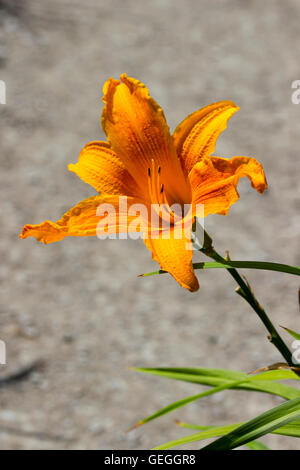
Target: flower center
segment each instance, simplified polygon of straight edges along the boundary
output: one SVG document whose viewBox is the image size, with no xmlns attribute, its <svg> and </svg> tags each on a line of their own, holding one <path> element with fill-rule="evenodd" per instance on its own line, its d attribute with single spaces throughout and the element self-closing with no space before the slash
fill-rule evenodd
<svg viewBox="0 0 300 470">
<path fill-rule="evenodd" d="M 160 166 L 156 166 L 153 158 L 151 162 L 151 167 L 148 168 L 148 189 L 152 207 L 161 219 L 169 221 L 173 225 L 182 218 L 182 215 L 176 214 L 169 203 L 166 189 L 164 183 L 161 182 L 161 177 L 162 171 Z"/>
</svg>

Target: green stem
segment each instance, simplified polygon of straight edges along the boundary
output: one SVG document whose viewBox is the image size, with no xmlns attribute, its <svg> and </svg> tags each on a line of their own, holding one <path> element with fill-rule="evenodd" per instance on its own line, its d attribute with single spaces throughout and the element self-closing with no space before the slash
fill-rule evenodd
<svg viewBox="0 0 300 470">
<path fill-rule="evenodd" d="M 238 268 L 253 269 L 264 270 L 287 273 L 300 276 L 300 267 L 296 266 L 292 266 L 284 264 L 278 263 L 259 261 L 231 261 L 226 260 L 225 263 L 215 262 L 203 262 L 193 263 L 193 269 L 206 269 L 231 268 L 229 267 Z M 156 271 L 140 275 L 142 277 L 146 277 L 161 274 L 167 273 L 167 271 L 161 270 Z"/>
<path fill-rule="evenodd" d="M 226 269 L 235 280 L 239 286 L 237 293 L 246 300 L 257 314 L 270 334 L 270 340 L 282 355 L 286 361 L 291 366 L 295 366 L 292 361 L 292 355 L 289 349 L 286 345 L 265 311 L 256 298 L 249 285 L 243 279 L 235 268 L 231 267 Z M 204 254 L 218 262 L 227 265 L 225 264 L 231 263 L 217 253 L 212 244 L 212 240 L 208 233 L 204 231 L 204 239 L 203 246 L 199 251 L 203 252 Z"/>
</svg>

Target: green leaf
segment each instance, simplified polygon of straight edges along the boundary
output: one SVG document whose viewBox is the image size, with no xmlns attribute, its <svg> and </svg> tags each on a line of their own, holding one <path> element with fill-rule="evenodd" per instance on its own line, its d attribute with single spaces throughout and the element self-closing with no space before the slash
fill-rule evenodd
<svg viewBox="0 0 300 470">
<path fill-rule="evenodd" d="M 275 430 L 271 433 L 275 434 L 278 434 L 287 436 L 300 438 L 300 420 L 296 420 L 286 424 L 278 429 Z"/>
<path fill-rule="evenodd" d="M 300 437 L 300 420 L 295 420 L 273 431 L 272 430 L 272 434 L 278 434 L 293 437 Z M 228 425 L 224 427 L 225 426 L 201 426 L 184 422 L 176 421 L 179 426 L 188 429 L 197 430 L 204 431 L 202 430 L 214 429 L 216 430 L 216 437 L 217 435 L 217 430 L 221 430 L 223 434 L 222 429 L 228 429 Z M 232 429 L 226 431 L 226 433 L 240 426 L 246 422 L 241 422 L 239 423 L 235 423 L 231 425 Z M 218 435 L 223 435 L 219 433 Z"/>
<path fill-rule="evenodd" d="M 222 386 L 235 381 L 244 381 L 239 385 L 234 386 L 230 388 L 236 389 L 262 392 L 276 395 L 289 400 L 300 396 L 300 391 L 295 388 L 276 382 L 274 377 L 282 379 L 292 379 L 299 380 L 299 378 L 294 372 L 285 370 L 263 372 L 265 373 L 253 376 L 249 382 L 249 375 L 241 372 L 219 369 L 176 368 L 134 368 L 134 370 L 171 379 L 194 383 L 215 387 Z"/>
<path fill-rule="evenodd" d="M 250 442 L 246 444 L 251 450 L 270 450 L 265 444 L 260 441 L 256 440 L 251 442 Z"/>
<path fill-rule="evenodd" d="M 226 269 L 235 268 L 241 268 L 252 269 L 267 270 L 281 272 L 300 276 L 300 267 L 296 266 L 292 266 L 278 263 L 267 262 L 255 261 L 233 261 L 229 260 L 231 261 L 226 261 L 226 264 L 221 263 L 217 262 L 205 262 L 193 263 L 194 269 L 209 269 L 222 268 Z M 167 271 L 161 270 L 156 271 L 140 275 L 140 277 L 146 277 L 161 274 L 167 273 Z"/>
<path fill-rule="evenodd" d="M 158 446 L 153 449 L 155 450 L 163 450 L 195 442 L 219 436 L 223 436 L 224 434 L 228 433 L 240 425 L 225 425 L 227 426 L 209 427 L 204 427 L 204 430 L 202 432 L 187 436 Z"/>
<path fill-rule="evenodd" d="M 204 430 L 207 429 L 215 429 L 216 433 L 215 438 L 217 435 L 217 430 L 219 429 L 223 433 L 229 432 L 244 423 L 239 423 L 231 425 L 230 424 L 231 429 L 229 431 L 229 426 L 217 427 L 209 426 L 203 427 L 205 426 L 198 426 L 181 422 L 177 422 L 178 425 L 185 428 L 192 429 Z M 253 441 L 246 444 L 250 449 L 255 450 L 269 450 L 267 446 L 263 443 L 257 440 Z"/>
<path fill-rule="evenodd" d="M 286 330 L 289 334 L 295 338 L 295 339 L 300 340 L 300 334 L 290 329 L 283 326 L 281 327 Z"/>
<path fill-rule="evenodd" d="M 201 450 L 230 450 L 243 445 L 273 431 L 282 426 L 300 417 L 300 398 L 296 398 L 296 399 L 288 401 L 260 415 L 244 424 L 208 445 Z"/>
<path fill-rule="evenodd" d="M 170 404 L 144 419 L 138 422 L 132 429 L 134 429 L 144 424 L 160 417 L 190 403 L 200 399 L 228 389 L 236 387 L 245 381 L 240 379 L 239 381 L 229 382 L 211 389 L 201 393 L 187 397 L 183 399 Z"/>
<path fill-rule="evenodd" d="M 188 444 L 194 442 L 200 441 L 215 437 L 223 436 L 233 431 L 246 424 L 245 422 L 221 426 L 201 426 L 180 422 L 178 422 L 179 426 L 184 428 L 202 431 L 161 445 L 155 448 L 155 450 L 162 450 L 176 447 Z M 283 435 L 293 437 L 300 437 L 300 420 L 295 420 L 270 432 L 272 434 Z M 248 445 L 249 443 L 245 444 Z"/>
<path fill-rule="evenodd" d="M 156 412 L 145 418 L 137 423 L 132 429 L 134 429 L 138 427 L 162 416 L 188 404 L 195 401 L 200 399 L 225 390 L 230 389 L 236 388 L 241 384 L 253 381 L 262 380 L 265 376 L 269 380 L 275 380 L 279 379 L 281 380 L 289 378 L 294 378 L 295 373 L 290 373 L 290 371 L 278 371 L 269 371 L 265 373 L 254 376 L 246 375 L 244 379 L 236 381 L 227 381 L 223 384 L 206 391 L 199 394 L 193 395 L 172 403 L 162 408 Z M 300 391 L 299 394 L 300 397 Z"/>
<path fill-rule="evenodd" d="M 265 371 L 259 374 L 254 376 L 256 380 L 260 381 L 261 380 L 266 381 L 287 380 L 300 380 L 300 377 L 291 370 L 283 369 L 274 369 L 276 370 L 271 370 Z"/>
<path fill-rule="evenodd" d="M 274 394 L 287 399 L 291 399 L 300 396 L 300 391 L 291 387 L 279 384 L 274 380 L 281 380 L 291 378 L 298 380 L 300 378 L 292 372 L 285 370 L 274 370 L 251 376 L 243 373 L 232 371 L 216 369 L 170 369 L 160 368 L 158 369 L 135 369 L 140 371 L 153 373 L 160 375 L 166 373 L 168 378 L 180 380 L 197 382 L 205 385 L 211 385 L 215 388 L 182 399 L 165 406 L 149 416 L 141 420 L 130 429 L 134 429 L 142 425 L 173 411 L 190 403 L 213 394 L 229 389 L 238 389 L 251 390 Z M 226 379 L 222 381 L 210 380 L 207 379 L 219 379 L 220 377 Z M 182 373 L 187 371 L 191 374 Z M 246 387 L 250 384 L 250 389 Z"/>
</svg>

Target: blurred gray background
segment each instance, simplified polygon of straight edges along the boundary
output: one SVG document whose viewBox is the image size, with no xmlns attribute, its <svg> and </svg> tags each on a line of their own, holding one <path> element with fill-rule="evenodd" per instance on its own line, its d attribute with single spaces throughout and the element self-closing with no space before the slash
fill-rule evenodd
<svg viewBox="0 0 300 470">
<path fill-rule="evenodd" d="M 258 319 L 245 302 L 234 293 L 235 285 L 229 274 L 221 270 L 198 271 L 201 290 L 193 295 L 183 289 L 168 275 L 143 279 L 135 276 L 157 268 L 143 242 L 70 238 L 46 247 L 31 238 L 24 241 L 17 239 L 23 225 L 57 218 L 75 203 L 94 194 L 94 190 L 67 170 L 67 163 L 76 162 L 80 150 L 88 141 L 104 138 L 100 125 L 102 86 L 106 79 L 124 72 L 145 82 L 164 110 L 171 130 L 188 114 L 212 101 L 233 99 L 241 107 L 218 142 L 216 154 L 220 156 L 250 155 L 264 164 L 270 190 L 261 197 L 250 186 L 248 180 L 239 182 L 240 199 L 227 216 L 208 216 L 206 226 L 220 252 L 229 249 L 232 259 L 267 260 L 299 265 L 299 129 L 300 107 L 291 103 L 291 82 L 299 78 L 300 1 L 178 0 L 59 0 L 0 0 L 0 78 L 7 84 L 7 105 L 0 105 L 1 212 L 0 337 L 7 343 L 7 365 L 0 367 L 0 377 L 4 378 L 40 360 L 44 363 L 29 376 L 0 388 L 0 448 L 5 449 L 133 449 L 150 448 L 188 433 L 174 425 L 175 418 L 202 425 L 231 423 L 248 419 L 282 401 L 268 396 L 227 391 L 181 409 L 131 433 L 125 433 L 135 422 L 173 401 L 200 392 L 201 387 L 148 376 L 129 370 L 129 366 L 184 366 L 226 368 L 249 371 L 281 360 Z M 245 272 L 258 297 L 276 324 L 282 324 L 300 331 L 300 318 L 297 297 L 298 279 L 284 273 Z M 296 449 L 300 445 L 291 439 L 272 436 L 263 440 L 275 449 Z"/>
</svg>

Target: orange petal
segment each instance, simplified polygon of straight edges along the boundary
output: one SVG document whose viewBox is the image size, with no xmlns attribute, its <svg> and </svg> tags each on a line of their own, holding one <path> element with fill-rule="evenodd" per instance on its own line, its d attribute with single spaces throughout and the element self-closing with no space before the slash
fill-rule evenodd
<svg viewBox="0 0 300 470">
<path fill-rule="evenodd" d="M 196 164 L 189 175 L 193 194 L 193 204 L 204 204 L 204 215 L 212 214 L 216 213 L 226 215 L 231 205 L 238 200 L 239 196 L 236 190 L 239 178 L 246 176 L 250 179 L 252 187 L 261 193 L 268 187 L 262 165 L 257 162 L 254 158 L 237 156 L 232 159 L 228 159 L 216 157 L 205 158 Z"/>
<path fill-rule="evenodd" d="M 120 82 L 111 78 L 105 84 L 103 89 L 104 95 L 103 100 L 105 104 L 102 116 L 102 125 L 112 149 L 121 159 L 125 166 L 138 183 L 148 197 L 148 168 L 152 168 L 152 158 L 157 168 L 161 166 L 161 175 L 162 181 L 173 199 L 178 201 L 189 202 L 191 197 L 189 185 L 184 177 L 182 169 L 174 147 L 172 138 L 162 110 L 158 104 L 150 97 L 148 89 L 140 82 L 123 74 Z"/>
<path fill-rule="evenodd" d="M 235 175 L 239 178 L 244 177 L 248 177 L 251 182 L 251 186 L 255 189 L 260 193 L 263 193 L 268 187 L 263 167 L 257 160 L 251 157 L 237 156 L 231 159 L 212 156 L 211 158 L 214 168 L 225 176 L 227 174 L 228 176 Z"/>
<path fill-rule="evenodd" d="M 95 141 L 88 144 L 84 147 L 80 153 L 78 163 L 68 165 L 69 170 L 75 173 L 85 182 L 89 184 L 96 189 L 99 193 L 114 194 L 132 196 L 137 196 L 141 192 L 138 185 L 129 173 L 120 159 L 111 149 L 107 142 Z"/>
<path fill-rule="evenodd" d="M 190 242 L 184 237 L 177 239 L 174 236 L 174 231 L 170 231 L 170 239 L 154 238 L 144 239 L 145 244 L 152 252 L 152 258 L 159 263 L 162 269 L 169 272 L 180 285 L 192 292 L 198 290 L 199 284 L 193 270 L 192 261 L 193 251 Z"/>
<path fill-rule="evenodd" d="M 175 130 L 173 136 L 176 149 L 187 175 L 196 163 L 202 158 L 209 156 L 214 152 L 217 139 L 222 131 L 226 129 L 227 122 L 230 118 L 239 108 L 231 101 L 223 101 L 211 104 L 195 112 L 187 117 Z"/>
<path fill-rule="evenodd" d="M 132 198 L 120 198 L 117 196 L 95 196 L 84 200 L 64 214 L 62 218 L 56 222 L 46 221 L 37 225 L 25 225 L 20 238 L 24 239 L 30 236 L 34 236 L 39 242 L 49 243 L 61 240 L 67 236 L 92 236 L 116 233 L 123 233 L 128 231 L 129 224 L 136 219 L 136 213 L 129 215 L 128 212 L 134 205 L 142 203 L 138 199 Z M 147 229 L 147 220 L 145 220 L 138 230 L 133 231 L 142 231 Z M 99 224 L 105 220 L 105 226 Z"/>
</svg>

